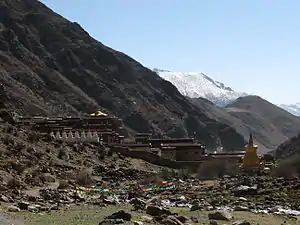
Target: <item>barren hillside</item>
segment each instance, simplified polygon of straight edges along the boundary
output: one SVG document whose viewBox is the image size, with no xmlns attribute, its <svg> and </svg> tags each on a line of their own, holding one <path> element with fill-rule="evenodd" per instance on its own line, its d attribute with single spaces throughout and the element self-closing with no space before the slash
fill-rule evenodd
<svg viewBox="0 0 300 225">
<path fill-rule="evenodd" d="M 93 39 L 78 23 L 69 21 L 54 12 L 43 4 L 36 0 L 1 0 L 0 5 L 0 82 L 4 84 L 5 90 L 9 100 L 7 104 L 9 108 L 15 110 L 21 114 L 32 115 L 47 115 L 76 114 L 83 112 L 92 112 L 99 109 L 115 115 L 123 119 L 129 131 L 144 132 L 152 132 L 159 136 L 180 137 L 188 136 L 196 132 L 198 138 L 213 149 L 219 136 L 224 146 L 230 148 L 241 148 L 244 144 L 244 139 L 233 128 L 209 118 L 181 94 L 177 90 L 172 84 L 163 80 L 154 72 L 144 67 L 138 62 L 121 52 L 116 51 Z M 218 137 L 214 134 L 217 129 Z"/>
</svg>

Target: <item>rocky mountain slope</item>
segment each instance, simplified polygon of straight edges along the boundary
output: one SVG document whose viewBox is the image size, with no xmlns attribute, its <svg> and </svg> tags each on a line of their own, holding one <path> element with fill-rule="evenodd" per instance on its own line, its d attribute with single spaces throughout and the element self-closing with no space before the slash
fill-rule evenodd
<svg viewBox="0 0 300 225">
<path fill-rule="evenodd" d="M 181 94 L 190 98 L 205 98 L 217 105 L 223 107 L 231 103 L 239 97 L 248 95 L 246 93 L 241 93 L 237 92 L 226 86 L 222 83 L 214 80 L 205 74 L 196 72 L 174 72 L 163 70 L 157 69 L 153 69 L 159 76 L 175 85 Z"/>
<path fill-rule="evenodd" d="M 300 156 L 300 134 L 296 136 L 295 136 L 281 144 L 274 152 L 276 157 L 280 159 L 290 158 L 295 156 L 296 155 Z"/>
<path fill-rule="evenodd" d="M 264 152 L 275 149 L 283 142 L 296 135 L 300 132 L 300 119 L 295 116 L 276 106 L 257 96 L 247 96 L 236 99 L 236 101 L 224 108 L 219 108 L 209 101 L 203 101 L 203 99 L 190 99 L 193 103 L 203 110 L 202 112 L 213 118 L 234 128 L 246 138 L 248 137 L 250 131 L 252 132 L 256 143 L 259 144 L 259 151 Z"/>
<path fill-rule="evenodd" d="M 245 124 L 246 124 L 252 128 L 254 136 L 256 133 L 256 138 L 259 142 L 266 143 L 270 143 L 266 146 L 273 148 L 279 145 L 279 144 L 296 135 L 300 132 L 300 119 L 275 105 L 257 96 L 247 96 L 242 98 L 238 98 L 235 102 L 231 104 L 226 107 L 226 111 L 231 115 L 241 120 Z"/>
<path fill-rule="evenodd" d="M 122 118 L 129 132 L 152 132 L 160 136 L 179 137 L 188 136 L 196 132 L 198 139 L 202 141 L 210 148 L 214 148 L 220 139 L 225 148 L 241 148 L 244 144 L 244 138 L 232 128 L 210 118 L 183 96 L 178 91 L 171 83 L 162 79 L 155 73 L 128 56 L 112 49 L 92 38 L 78 23 L 69 21 L 54 12 L 37 0 L 2 0 L 0 4 L 0 82 L 4 85 L 6 94 L 8 99 L 7 106 L 21 114 L 34 115 L 73 115 L 83 112 L 92 112 L 99 109 Z M 214 135 L 218 130 L 218 136 Z"/>
</svg>

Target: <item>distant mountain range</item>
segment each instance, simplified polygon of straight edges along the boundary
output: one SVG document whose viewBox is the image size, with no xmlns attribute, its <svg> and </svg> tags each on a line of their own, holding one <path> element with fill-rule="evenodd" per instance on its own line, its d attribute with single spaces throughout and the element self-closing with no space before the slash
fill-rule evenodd
<svg viewBox="0 0 300 225">
<path fill-rule="evenodd" d="M 222 107 L 224 107 L 233 102 L 240 97 L 247 96 L 250 94 L 243 92 L 237 92 L 220 82 L 216 81 L 210 77 L 203 73 L 199 72 L 172 72 L 167 70 L 157 69 L 155 67 L 154 71 L 161 77 L 166 80 L 170 82 L 177 87 L 178 91 L 183 95 L 187 96 L 191 98 L 204 98 L 210 101 L 216 105 Z M 300 103 L 296 103 L 294 104 L 279 104 L 278 106 L 282 108 L 292 114 L 300 117 Z"/>
</svg>

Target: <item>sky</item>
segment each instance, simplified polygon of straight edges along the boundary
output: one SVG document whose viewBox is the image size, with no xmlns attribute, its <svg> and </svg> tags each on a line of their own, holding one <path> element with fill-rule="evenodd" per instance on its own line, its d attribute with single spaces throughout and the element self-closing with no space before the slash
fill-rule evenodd
<svg viewBox="0 0 300 225">
<path fill-rule="evenodd" d="M 258 95 L 276 104 L 284 103 L 288 104 L 300 102 L 300 50 L 300 0 L 294 0 L 84 0 L 41 0 L 50 8 L 73 22 L 77 22 L 92 36 L 104 44 L 129 55 L 150 69 L 156 68 L 184 72 L 202 72 L 236 90 Z"/>
</svg>

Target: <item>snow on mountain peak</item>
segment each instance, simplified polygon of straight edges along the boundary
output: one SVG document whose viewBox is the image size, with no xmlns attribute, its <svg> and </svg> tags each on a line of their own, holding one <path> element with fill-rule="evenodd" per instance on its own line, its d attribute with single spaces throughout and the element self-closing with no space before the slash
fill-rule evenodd
<svg viewBox="0 0 300 225">
<path fill-rule="evenodd" d="M 246 96 L 246 93 L 242 93 L 236 92 L 229 87 L 227 87 L 222 83 L 214 80 L 205 74 L 197 72 L 174 72 L 158 69 L 153 70 L 162 78 L 172 83 L 178 90 L 181 94 L 187 96 L 191 98 L 197 98 L 201 97 L 209 100 L 215 104 L 222 107 L 232 102 L 239 97 Z"/>
<path fill-rule="evenodd" d="M 297 103 L 293 104 L 280 104 L 279 107 L 280 107 L 294 115 L 299 116 L 300 116 L 300 103 Z"/>
</svg>

